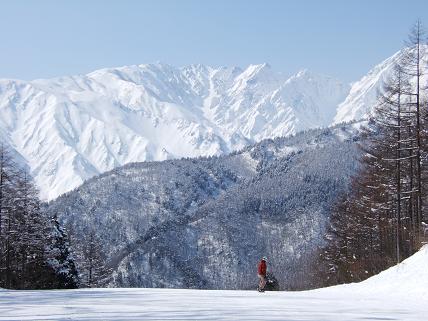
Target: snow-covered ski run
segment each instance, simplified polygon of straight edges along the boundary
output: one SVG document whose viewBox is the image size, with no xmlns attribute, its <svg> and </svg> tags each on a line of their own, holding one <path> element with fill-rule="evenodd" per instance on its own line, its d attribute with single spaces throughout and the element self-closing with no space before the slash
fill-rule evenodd
<svg viewBox="0 0 428 321">
<path fill-rule="evenodd" d="M 0 320 L 247 320 L 327 320 L 331 321 L 338 320 L 427 320 L 428 316 L 428 247 L 426 246 L 417 253 L 399 265 L 391 268 L 359 284 L 351 284 L 309 291 L 295 292 L 281 292 L 233 291 L 166 289 L 90 289 L 47 291 L 18 291 L 0 290 Z"/>
</svg>

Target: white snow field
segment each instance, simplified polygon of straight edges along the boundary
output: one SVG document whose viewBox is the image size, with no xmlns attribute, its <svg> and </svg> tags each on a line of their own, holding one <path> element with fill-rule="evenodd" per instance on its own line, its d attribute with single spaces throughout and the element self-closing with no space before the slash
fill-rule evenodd
<svg viewBox="0 0 428 321">
<path fill-rule="evenodd" d="M 247 320 L 371 320 L 428 320 L 428 247 L 426 246 L 416 254 L 399 265 L 389 269 L 361 283 L 338 286 L 310 291 L 294 292 L 273 292 L 259 293 L 255 291 L 179 290 L 175 289 L 92 289 L 45 291 L 0 291 L 0 320 Z"/>
</svg>

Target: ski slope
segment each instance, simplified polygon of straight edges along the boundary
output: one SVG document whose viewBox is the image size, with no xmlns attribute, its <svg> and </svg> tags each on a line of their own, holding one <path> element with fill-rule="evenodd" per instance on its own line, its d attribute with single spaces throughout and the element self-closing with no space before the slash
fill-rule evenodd
<svg viewBox="0 0 428 321">
<path fill-rule="evenodd" d="M 94 289 L 43 291 L 0 291 L 0 320 L 247 320 L 342 320 L 424 320 L 428 318 L 427 292 L 428 278 L 428 247 L 426 247 L 401 264 L 363 282 L 358 284 L 351 284 L 309 291 L 295 292 L 273 292 L 259 293 L 255 291 L 225 291 L 150 289 Z"/>
</svg>

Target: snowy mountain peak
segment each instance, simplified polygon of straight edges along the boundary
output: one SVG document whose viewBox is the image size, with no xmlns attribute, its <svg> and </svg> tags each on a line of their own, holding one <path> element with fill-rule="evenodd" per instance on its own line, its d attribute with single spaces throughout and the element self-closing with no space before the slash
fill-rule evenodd
<svg viewBox="0 0 428 321">
<path fill-rule="evenodd" d="M 266 84 L 271 83 L 275 83 L 279 81 L 278 76 L 271 68 L 267 63 L 262 63 L 264 64 L 250 65 L 239 75 L 239 78 L 246 82 L 250 84 L 258 81 Z"/>
<path fill-rule="evenodd" d="M 407 50 L 410 50 L 408 48 L 404 48 L 374 67 L 371 71 L 360 80 L 352 84 L 352 86 L 349 94 L 345 101 L 338 106 L 337 113 L 334 119 L 334 124 L 359 119 L 366 118 L 372 110 L 375 105 L 377 100 L 378 92 L 382 90 L 382 85 L 392 73 L 396 64 Z M 428 70 L 428 62 L 423 60 L 421 68 L 424 70 Z M 424 45 L 422 49 L 428 57 L 428 45 Z M 428 76 L 423 76 L 422 83 L 427 85 L 428 81 Z"/>
<path fill-rule="evenodd" d="M 309 70 L 307 69 L 302 69 L 298 71 L 293 77 L 298 78 L 302 77 L 306 77 L 311 76 L 311 74 Z"/>
</svg>

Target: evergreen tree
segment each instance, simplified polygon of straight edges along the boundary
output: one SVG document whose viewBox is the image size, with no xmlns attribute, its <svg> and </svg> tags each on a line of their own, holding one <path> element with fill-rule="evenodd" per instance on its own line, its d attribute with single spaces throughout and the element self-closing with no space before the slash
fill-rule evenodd
<svg viewBox="0 0 428 321">
<path fill-rule="evenodd" d="M 55 288 L 76 288 L 78 285 L 78 273 L 75 265 L 73 256 L 71 255 L 69 242 L 66 231 L 60 224 L 55 216 L 52 220 L 52 229 L 49 238 L 49 243 L 47 249 L 47 261 L 54 271 L 57 278 L 57 280 Z"/>
</svg>

